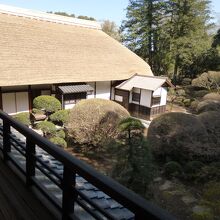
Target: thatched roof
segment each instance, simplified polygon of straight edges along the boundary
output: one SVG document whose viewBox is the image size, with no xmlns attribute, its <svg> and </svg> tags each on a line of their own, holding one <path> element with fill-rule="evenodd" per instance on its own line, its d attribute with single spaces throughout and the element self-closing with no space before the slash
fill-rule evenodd
<svg viewBox="0 0 220 220">
<path fill-rule="evenodd" d="M 152 75 L 149 65 L 136 55 L 125 47 L 98 29 L 98 23 L 85 21 L 85 26 L 83 21 L 69 18 L 68 21 L 60 21 L 64 17 L 57 15 L 52 15 L 45 13 L 39 13 L 45 17 L 35 16 L 31 17 L 32 11 L 27 16 L 27 12 L 20 10 L 16 17 L 17 11 L 13 12 L 3 8 L 0 12 L 0 28 L 1 32 L 0 43 L 0 86 L 26 85 L 74 82 L 105 81 L 116 80 L 122 80 L 127 79 L 136 74 Z"/>
</svg>

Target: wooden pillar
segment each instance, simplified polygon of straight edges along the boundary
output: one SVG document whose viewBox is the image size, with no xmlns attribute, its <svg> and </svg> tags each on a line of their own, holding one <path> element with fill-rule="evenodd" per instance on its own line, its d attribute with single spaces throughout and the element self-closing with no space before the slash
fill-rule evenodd
<svg viewBox="0 0 220 220">
<path fill-rule="evenodd" d="M 77 198 L 77 194 L 75 190 L 76 180 L 76 174 L 73 170 L 68 168 L 69 167 L 64 166 L 63 178 L 62 185 L 63 192 L 62 205 L 62 220 L 69 220 L 72 218 L 70 217 L 74 212 L 74 208 L 75 202 Z"/>
<path fill-rule="evenodd" d="M 62 93 L 61 98 L 62 109 L 65 109 L 64 102 L 64 93 L 63 95 Z"/>
<path fill-rule="evenodd" d="M 2 88 L 0 86 L 0 109 L 3 110 L 2 97 Z"/>
<path fill-rule="evenodd" d="M 32 184 L 32 179 L 35 175 L 35 167 L 36 163 L 35 152 L 35 145 L 29 137 L 27 137 L 26 144 L 26 184 L 27 186 L 31 186 Z"/>
<path fill-rule="evenodd" d="M 111 101 L 112 93 L 112 81 L 110 81 L 110 99 Z"/>
<path fill-rule="evenodd" d="M 28 85 L 28 96 L 29 108 L 29 112 L 31 112 L 33 108 L 33 96 L 32 92 L 31 87 L 32 86 Z"/>
<path fill-rule="evenodd" d="M 138 112 L 140 115 L 140 109 L 141 99 L 142 89 L 140 89 L 140 94 L 139 103 L 139 107 Z"/>
<path fill-rule="evenodd" d="M 94 98 L 96 98 L 96 81 L 95 83 L 94 94 Z"/>
</svg>

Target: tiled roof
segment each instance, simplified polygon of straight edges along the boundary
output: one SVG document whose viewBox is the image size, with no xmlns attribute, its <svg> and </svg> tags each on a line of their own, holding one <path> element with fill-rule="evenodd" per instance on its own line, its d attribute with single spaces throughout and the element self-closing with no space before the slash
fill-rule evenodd
<svg viewBox="0 0 220 220">
<path fill-rule="evenodd" d="M 70 94 L 74 93 L 87 92 L 95 90 L 93 89 L 94 88 L 89 85 L 68 85 L 66 86 L 60 86 L 58 87 L 64 95 L 65 94 Z"/>
<path fill-rule="evenodd" d="M 134 214 L 110 197 L 91 184 L 86 180 L 78 175 L 77 174 L 76 181 L 76 188 L 88 198 L 97 205 L 102 208 L 111 215 L 120 220 L 134 220 Z M 36 179 L 40 181 L 41 184 L 57 199 L 58 203 L 62 203 L 62 193 L 61 189 L 57 186 L 38 170 L 36 170 Z M 38 158 L 42 159 L 42 161 L 48 165 L 58 174 L 62 177 L 63 171 L 63 166 L 60 162 L 56 160 L 46 152 L 40 148 L 36 146 L 36 153 Z M 74 214 L 81 220 L 93 220 L 94 218 L 88 213 L 78 205 L 76 203 Z M 20 166 L 25 168 L 25 158 L 17 151 L 12 148 L 11 156 L 12 156 L 19 162 Z M 14 130 L 13 133 L 17 140 L 25 146 L 25 138 L 19 133 Z M 2 145 L 2 126 L 0 126 L 0 145 Z M 107 219 L 101 213 L 97 211 L 97 214 L 101 217 L 102 220 Z M 94 212 L 96 210 L 88 204 Z"/>
</svg>

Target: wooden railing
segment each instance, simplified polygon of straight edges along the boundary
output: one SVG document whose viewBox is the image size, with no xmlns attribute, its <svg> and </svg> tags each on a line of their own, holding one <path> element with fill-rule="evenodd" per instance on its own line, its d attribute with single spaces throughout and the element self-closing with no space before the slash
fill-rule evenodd
<svg viewBox="0 0 220 220">
<path fill-rule="evenodd" d="M 51 202 L 56 206 L 61 213 L 63 220 L 70 219 L 74 216 L 74 204 L 79 205 L 95 219 L 119 219 L 95 204 L 75 187 L 76 181 L 76 174 L 80 176 L 116 201 L 133 213 L 135 220 L 170 220 L 174 218 L 165 211 L 153 205 L 133 192 L 129 190 L 110 178 L 101 174 L 88 165 L 83 162 L 52 143 L 27 127 L 23 125 L 5 113 L 0 110 L 0 118 L 3 122 L 3 145 L 2 149 L 4 161 L 10 161 L 25 175 L 27 187 L 34 186 Z M 62 190 L 62 203 L 60 204 L 53 198 L 48 193 L 35 178 L 35 172 L 37 168 L 43 173 L 55 184 Z M 62 175 L 57 174 L 53 169 L 36 156 L 36 147 L 43 149 L 46 152 L 53 157 L 63 165 L 63 171 Z M 22 169 L 18 164 L 18 163 L 10 154 L 12 147 L 25 157 L 26 165 L 26 169 Z M 11 132 L 12 127 L 22 134 L 26 139 L 26 144 L 19 143 Z M 93 209 L 89 208 L 85 203 L 86 201 Z"/>
</svg>

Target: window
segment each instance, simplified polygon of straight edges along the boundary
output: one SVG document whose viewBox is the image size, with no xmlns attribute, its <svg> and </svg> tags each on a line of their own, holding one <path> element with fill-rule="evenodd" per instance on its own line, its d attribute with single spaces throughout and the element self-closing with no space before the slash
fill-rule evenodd
<svg viewBox="0 0 220 220">
<path fill-rule="evenodd" d="M 140 93 L 137 93 L 133 92 L 132 95 L 132 101 L 139 102 L 140 102 Z"/>
<path fill-rule="evenodd" d="M 161 100 L 161 97 L 152 97 L 152 106 L 155 105 L 159 105 Z"/>
<path fill-rule="evenodd" d="M 118 95 L 115 95 L 115 101 L 122 102 L 123 102 L 123 97 Z"/>
<path fill-rule="evenodd" d="M 67 104 L 75 104 L 81 100 L 82 99 L 86 99 L 86 92 L 82 93 L 78 93 L 68 94 L 64 95 L 64 103 Z"/>
</svg>

